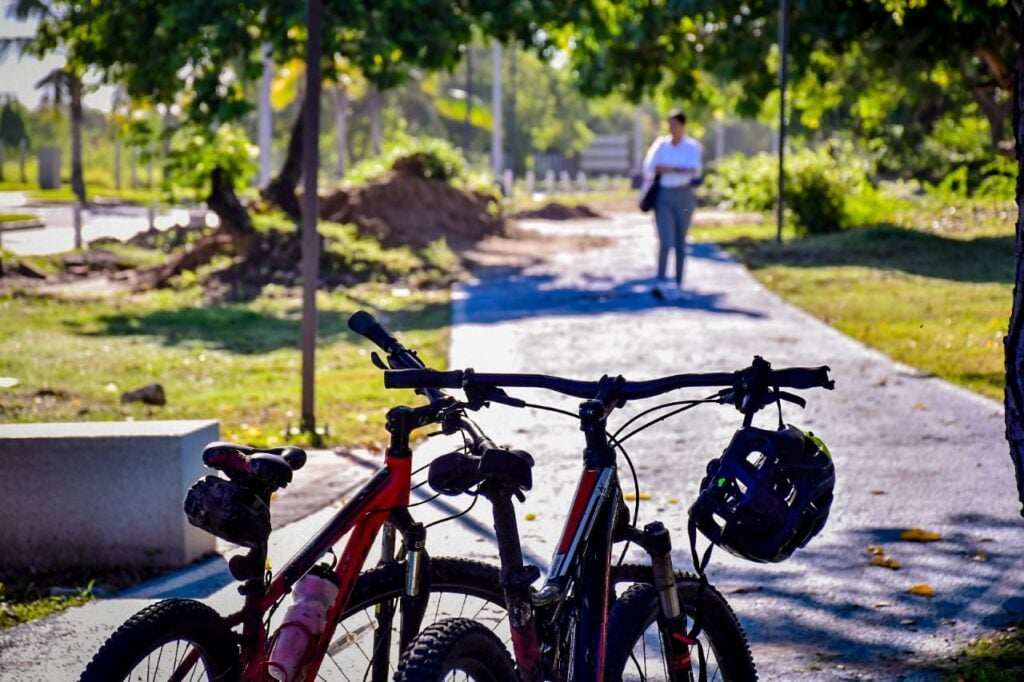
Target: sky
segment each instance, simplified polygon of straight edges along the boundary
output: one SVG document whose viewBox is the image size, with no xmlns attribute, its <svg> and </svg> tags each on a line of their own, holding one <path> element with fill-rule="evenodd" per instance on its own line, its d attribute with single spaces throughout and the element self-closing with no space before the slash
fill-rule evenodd
<svg viewBox="0 0 1024 682">
<path fill-rule="evenodd" d="M 34 87 L 36 83 L 52 70 L 63 65 L 64 61 L 63 57 L 58 55 L 49 55 L 43 61 L 30 57 L 21 58 L 13 48 L 0 62 L 0 95 L 12 94 L 29 109 L 34 109 L 38 106 L 42 93 Z M 0 18 L 0 37 L 30 37 L 34 34 L 35 22 L 22 22 L 12 19 Z M 85 106 L 110 112 L 114 90 L 112 86 L 101 86 L 84 96 Z"/>
</svg>

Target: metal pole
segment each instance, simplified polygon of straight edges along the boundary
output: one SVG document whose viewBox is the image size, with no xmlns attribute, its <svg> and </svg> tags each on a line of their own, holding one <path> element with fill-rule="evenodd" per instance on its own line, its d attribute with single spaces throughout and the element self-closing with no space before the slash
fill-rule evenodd
<svg viewBox="0 0 1024 682">
<path fill-rule="evenodd" d="M 510 46 L 509 59 L 509 74 L 510 100 L 508 122 L 509 154 L 510 157 L 508 165 L 512 171 L 514 179 L 517 169 L 518 152 L 517 147 L 518 142 L 516 130 L 517 99 L 517 46 L 514 41 Z"/>
<path fill-rule="evenodd" d="M 263 70 L 260 88 L 260 95 L 258 109 L 258 139 L 260 168 L 259 169 L 259 187 L 265 187 L 271 180 L 272 127 L 272 111 L 270 99 L 273 76 L 273 66 L 271 56 L 271 47 L 266 43 L 263 47 Z"/>
<path fill-rule="evenodd" d="M 496 40 L 492 40 L 492 156 L 491 160 L 493 176 L 496 183 L 500 180 L 504 164 L 502 145 L 503 141 L 502 124 L 502 45 Z"/>
<path fill-rule="evenodd" d="M 779 121 L 778 170 L 777 234 L 777 242 L 781 243 L 785 202 L 784 187 L 784 164 L 786 129 L 786 109 L 787 63 L 789 8 L 789 0 L 781 0 L 780 9 L 779 38 L 780 56 L 779 77 L 780 99 Z"/>
<path fill-rule="evenodd" d="M 302 404 L 301 427 L 303 431 L 313 434 L 315 443 L 314 387 L 315 383 L 315 348 L 318 324 L 316 302 L 319 274 L 319 245 L 317 231 L 318 199 L 317 195 L 319 118 L 320 114 L 322 0 L 308 0 L 307 76 L 303 136 L 303 156 L 304 204 L 302 212 L 302 259 L 301 266 L 303 285 L 302 352 Z"/>
<path fill-rule="evenodd" d="M 463 136 L 463 151 L 467 160 L 469 160 L 472 137 L 471 111 L 473 94 L 473 71 L 472 40 L 466 44 L 466 106 Z"/>
</svg>

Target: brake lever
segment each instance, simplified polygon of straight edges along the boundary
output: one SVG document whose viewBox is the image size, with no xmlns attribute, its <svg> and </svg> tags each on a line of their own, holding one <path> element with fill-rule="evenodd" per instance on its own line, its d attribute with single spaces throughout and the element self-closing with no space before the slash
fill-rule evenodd
<svg viewBox="0 0 1024 682">
<path fill-rule="evenodd" d="M 384 362 L 376 351 L 371 351 L 371 359 L 372 363 L 378 368 L 382 370 L 386 370 L 391 369 Z"/>
<path fill-rule="evenodd" d="M 779 399 L 792 403 L 802 408 L 806 408 L 807 400 L 801 397 L 801 396 L 783 391 L 779 391 L 774 395 Z"/>
</svg>

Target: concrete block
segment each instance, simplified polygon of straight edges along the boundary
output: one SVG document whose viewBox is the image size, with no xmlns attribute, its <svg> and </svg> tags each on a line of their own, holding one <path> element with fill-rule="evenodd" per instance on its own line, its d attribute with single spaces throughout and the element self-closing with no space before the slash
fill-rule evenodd
<svg viewBox="0 0 1024 682">
<path fill-rule="evenodd" d="M 65 566 L 181 566 L 215 550 L 215 538 L 189 525 L 182 509 L 185 493 L 194 481 L 209 472 L 201 462 L 202 447 L 220 437 L 217 420 L 181 420 L 173 421 L 0 424 L 0 566 L 50 568 Z"/>
</svg>

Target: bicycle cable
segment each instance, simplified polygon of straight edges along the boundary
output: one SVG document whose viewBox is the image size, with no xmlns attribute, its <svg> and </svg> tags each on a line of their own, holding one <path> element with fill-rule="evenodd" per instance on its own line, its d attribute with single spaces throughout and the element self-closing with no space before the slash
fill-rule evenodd
<svg viewBox="0 0 1024 682">
<path fill-rule="evenodd" d="M 451 516 L 443 518 L 427 524 L 424 526 L 424 530 L 436 525 L 462 517 L 474 508 L 479 498 L 478 493 L 474 492 L 470 493 L 466 493 L 472 495 L 473 499 L 472 503 L 464 510 Z"/>
<path fill-rule="evenodd" d="M 618 449 L 626 461 L 629 467 L 633 483 L 635 494 L 633 514 L 630 525 L 635 529 L 638 521 L 640 505 L 640 492 L 637 472 L 631 457 L 615 436 L 606 432 L 606 436 L 610 439 L 614 447 Z M 616 565 L 620 567 L 632 542 L 627 540 L 618 560 Z"/>
<path fill-rule="evenodd" d="M 658 423 L 674 416 L 703 404 L 714 403 L 718 403 L 717 399 L 708 398 L 699 400 L 681 401 L 667 403 L 651 408 L 633 418 L 616 431 L 616 436 L 631 423 L 643 416 L 657 410 L 678 405 L 683 405 L 683 407 L 679 408 L 646 423 L 632 430 L 624 437 L 618 438 L 618 442 L 622 443 L 637 434 Z"/>
</svg>

